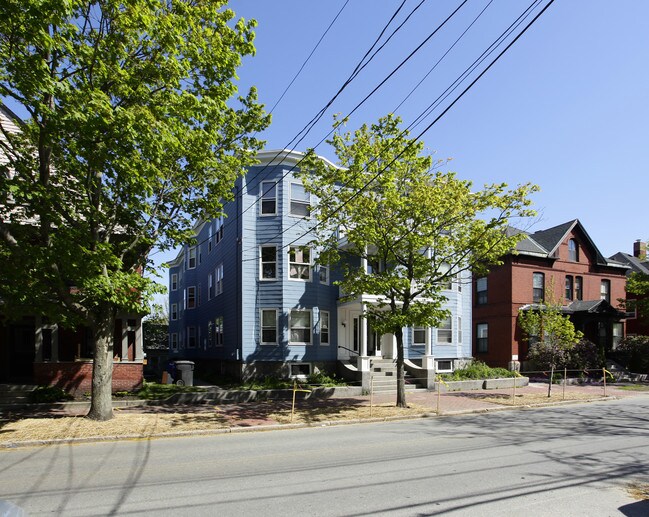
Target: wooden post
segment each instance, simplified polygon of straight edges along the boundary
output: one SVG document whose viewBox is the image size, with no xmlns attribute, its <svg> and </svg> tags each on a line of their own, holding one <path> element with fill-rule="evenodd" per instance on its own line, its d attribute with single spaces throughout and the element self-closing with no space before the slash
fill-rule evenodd
<svg viewBox="0 0 649 517">
<path fill-rule="evenodd" d="M 441 394 L 440 390 L 441 386 L 441 380 L 438 375 L 437 380 L 437 408 L 436 412 L 439 417 L 440 415 L 440 402 Z"/>
<path fill-rule="evenodd" d="M 606 369 L 604 368 L 602 368 L 603 374 L 603 381 L 604 397 L 606 397 Z"/>
<path fill-rule="evenodd" d="M 373 414 L 373 374 L 372 376 L 370 371 L 370 418 L 372 418 Z"/>
<path fill-rule="evenodd" d="M 293 421 L 295 404 L 297 385 L 297 383 L 295 379 L 294 381 L 292 399 L 292 404 L 290 422 L 292 423 Z"/>
<path fill-rule="evenodd" d="M 516 398 L 515 400 L 516 395 L 517 373 L 516 371 L 515 374 L 513 378 L 513 393 L 512 400 L 514 406 L 516 403 Z"/>
<path fill-rule="evenodd" d="M 563 399 L 565 402 L 565 395 L 567 380 L 567 369 L 568 368 L 564 367 L 564 373 L 563 392 Z"/>
</svg>

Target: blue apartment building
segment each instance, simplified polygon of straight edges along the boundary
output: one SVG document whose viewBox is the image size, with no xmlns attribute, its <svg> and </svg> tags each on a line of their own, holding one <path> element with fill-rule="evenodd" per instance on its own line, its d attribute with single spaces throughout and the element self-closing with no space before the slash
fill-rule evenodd
<svg viewBox="0 0 649 517">
<path fill-rule="evenodd" d="M 366 381 L 374 360 L 396 358 L 396 345 L 393 335 L 376 335 L 362 316 L 365 305 L 373 302 L 373 296 L 368 295 L 344 303 L 340 300 L 336 269 L 318 263 L 311 228 L 315 221 L 309 217 L 312 200 L 295 174 L 303 154 L 294 150 L 259 152 L 258 163 L 236 182 L 234 200 L 225 204 L 223 217 L 198 223 L 195 227 L 195 245 L 182 248 L 169 268 L 170 359 L 187 359 L 213 371 L 241 378 L 268 375 L 287 377 L 303 376 L 320 370 Z M 471 356 L 471 297 L 470 278 L 459 277 L 445 292 L 451 317 L 438 328 L 409 328 L 404 333 L 407 364 L 410 368 L 432 371 L 452 371 Z"/>
</svg>

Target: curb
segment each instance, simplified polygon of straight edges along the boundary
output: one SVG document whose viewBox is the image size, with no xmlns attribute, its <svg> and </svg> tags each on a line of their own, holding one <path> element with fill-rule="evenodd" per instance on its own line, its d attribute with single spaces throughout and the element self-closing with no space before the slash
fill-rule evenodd
<svg viewBox="0 0 649 517">
<path fill-rule="evenodd" d="M 448 411 L 438 414 L 434 411 L 415 415 L 377 417 L 362 419 L 333 420 L 310 423 L 273 424 L 249 426 L 234 426 L 204 430 L 168 432 L 145 436 L 137 434 L 113 436 L 102 436 L 78 438 L 68 438 L 44 440 L 30 440 L 0 443 L 0 450 L 51 445 L 63 445 L 121 441 L 153 440 L 154 439 L 193 436 L 204 436 L 273 431 L 326 427 L 412 420 L 427 418 L 468 415 L 473 414 L 485 414 L 510 410 L 531 410 L 539 408 L 617 400 L 621 397 L 608 396 L 590 399 L 561 401 L 547 403 L 527 404 L 512 406 L 501 406 L 485 408 Z"/>
</svg>

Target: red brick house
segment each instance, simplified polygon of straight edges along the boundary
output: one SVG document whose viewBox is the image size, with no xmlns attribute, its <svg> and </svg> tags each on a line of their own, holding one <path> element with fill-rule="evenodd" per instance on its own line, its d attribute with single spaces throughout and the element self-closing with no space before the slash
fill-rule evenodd
<svg viewBox="0 0 649 517">
<path fill-rule="evenodd" d="M 514 368 L 527 358 L 528 347 L 517 321 L 519 309 L 551 299 L 561 304 L 565 313 L 569 315 L 576 328 L 584 333 L 586 339 L 603 346 L 605 350 L 611 350 L 624 335 L 625 314 L 619 306 L 618 299 L 625 297 L 626 265 L 603 256 L 578 220 L 574 220 L 555 227 L 533 233 L 525 233 L 525 238 L 519 242 L 515 252 L 504 257 L 503 265 L 492 268 L 487 276 L 473 279 L 473 356 L 491 366 Z"/>
<path fill-rule="evenodd" d="M 611 259 L 627 264 L 630 268 L 628 274 L 635 272 L 649 275 L 649 261 L 647 258 L 647 243 L 639 240 L 633 244 L 633 255 L 621 252 L 616 253 Z M 632 310 L 627 314 L 626 327 L 626 335 L 630 336 L 639 335 L 649 335 L 649 322 L 645 321 L 637 317 L 637 310 Z M 627 292 L 626 300 L 634 300 L 638 297 Z"/>
</svg>

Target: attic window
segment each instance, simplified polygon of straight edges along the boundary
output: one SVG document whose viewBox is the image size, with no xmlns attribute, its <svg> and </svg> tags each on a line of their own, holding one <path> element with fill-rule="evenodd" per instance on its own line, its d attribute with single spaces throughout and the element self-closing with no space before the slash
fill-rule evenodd
<svg viewBox="0 0 649 517">
<path fill-rule="evenodd" d="M 568 243 L 568 247 L 569 255 L 568 257 L 570 261 L 574 262 L 578 262 L 579 260 L 579 250 L 577 242 L 575 239 L 570 239 Z"/>
</svg>

